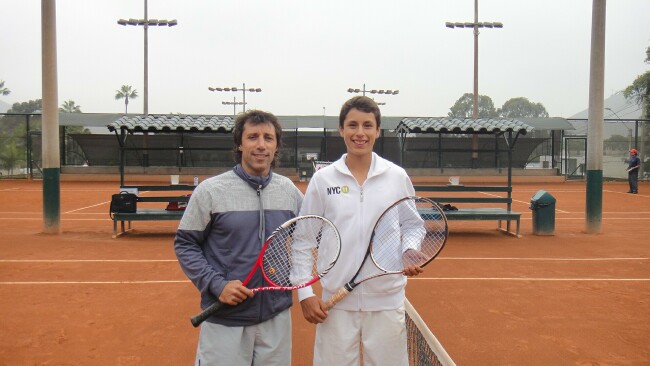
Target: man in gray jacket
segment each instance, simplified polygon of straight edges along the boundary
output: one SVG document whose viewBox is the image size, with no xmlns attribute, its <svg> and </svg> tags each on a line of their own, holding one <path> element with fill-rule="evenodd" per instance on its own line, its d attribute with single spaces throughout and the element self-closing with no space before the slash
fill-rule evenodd
<svg viewBox="0 0 650 366">
<path fill-rule="evenodd" d="M 264 241 L 276 228 L 299 212 L 303 195 L 289 179 L 273 172 L 281 145 L 281 128 L 276 117 L 270 113 L 252 110 L 238 116 L 235 123 L 233 150 L 237 164 L 232 170 L 201 182 L 193 192 L 176 234 L 174 246 L 179 263 L 184 272 L 201 293 L 201 307 L 206 308 L 218 300 L 224 305 L 201 325 L 195 365 L 291 365 L 291 320 L 289 311 L 292 301 L 291 293 L 279 291 L 266 291 L 255 294 L 241 283 L 252 269 Z M 247 286 L 256 287 L 264 282 L 262 275 L 258 271 Z"/>
</svg>

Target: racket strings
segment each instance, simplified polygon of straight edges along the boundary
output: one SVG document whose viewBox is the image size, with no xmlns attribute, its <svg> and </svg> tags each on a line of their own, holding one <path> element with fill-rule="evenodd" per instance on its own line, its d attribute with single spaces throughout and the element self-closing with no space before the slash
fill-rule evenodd
<svg viewBox="0 0 650 366">
<path fill-rule="evenodd" d="M 333 265 L 338 257 L 340 247 L 337 229 L 328 221 L 316 216 L 302 217 L 288 225 L 277 230 L 268 241 L 268 245 L 263 255 L 262 270 L 266 278 L 271 284 L 281 287 L 296 287 L 305 285 L 324 275 Z"/>
<path fill-rule="evenodd" d="M 400 272 L 410 265 L 423 266 L 434 258 L 443 247 L 447 237 L 447 223 L 444 214 L 436 204 L 427 199 L 412 197 L 400 201 L 387 210 L 376 224 L 371 243 L 371 249 L 372 259 L 379 268 L 386 272 Z"/>
</svg>

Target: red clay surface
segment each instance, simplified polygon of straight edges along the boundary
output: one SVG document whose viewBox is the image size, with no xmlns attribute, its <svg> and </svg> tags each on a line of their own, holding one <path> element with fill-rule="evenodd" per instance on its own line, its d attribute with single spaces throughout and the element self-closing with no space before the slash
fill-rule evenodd
<svg viewBox="0 0 650 366">
<path fill-rule="evenodd" d="M 585 182 L 567 183 L 515 184 L 513 209 L 522 212 L 522 239 L 497 233 L 496 222 L 450 221 L 451 234 L 445 249 L 420 277 L 409 280 L 407 295 L 457 365 L 650 365 L 650 184 L 641 184 L 639 195 L 628 195 L 625 183 L 604 183 L 602 225 L 601 234 L 585 234 Z M 2 180 L 0 186 L 0 365 L 190 365 L 193 361 L 198 331 L 191 326 L 188 318 L 198 311 L 198 293 L 180 270 L 173 251 L 173 234 L 178 222 L 133 222 L 134 231 L 117 239 L 111 239 L 112 223 L 107 214 L 110 195 L 118 190 L 119 183 L 61 182 L 61 234 L 42 234 L 42 181 Z M 529 200 L 539 188 L 547 191 L 557 198 L 555 236 L 533 236 Z M 293 365 L 311 365 L 314 327 L 303 320 L 298 306 L 294 306 Z"/>
</svg>

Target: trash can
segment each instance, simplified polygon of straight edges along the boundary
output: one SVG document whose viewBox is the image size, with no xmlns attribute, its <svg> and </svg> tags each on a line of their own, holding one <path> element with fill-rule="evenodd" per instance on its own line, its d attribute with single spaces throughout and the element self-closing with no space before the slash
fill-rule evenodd
<svg viewBox="0 0 650 366">
<path fill-rule="evenodd" d="M 539 190 L 531 199 L 531 203 L 529 207 L 532 211 L 533 234 L 538 235 L 554 235 L 555 221 L 555 209 L 556 199 L 547 192 L 543 190 Z"/>
</svg>

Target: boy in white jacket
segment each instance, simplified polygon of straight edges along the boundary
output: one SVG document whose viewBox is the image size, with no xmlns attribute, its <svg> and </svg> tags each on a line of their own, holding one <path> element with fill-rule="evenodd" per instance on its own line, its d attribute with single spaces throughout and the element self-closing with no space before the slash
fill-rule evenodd
<svg viewBox="0 0 650 366">
<path fill-rule="evenodd" d="M 327 312 L 324 301 L 352 278 L 363 261 L 374 225 L 385 209 L 400 198 L 414 194 L 414 188 L 406 172 L 400 167 L 374 153 L 373 146 L 380 133 L 380 111 L 373 99 L 363 96 L 357 96 L 347 101 L 342 107 L 339 119 L 339 132 L 345 143 L 347 151 L 340 159 L 316 172 L 312 178 L 307 189 L 300 214 L 315 214 L 324 216 L 333 222 L 340 231 L 342 242 L 342 252 L 335 266 L 321 281 L 323 289 L 323 299 L 316 298 L 311 288 L 300 289 L 298 294 L 305 320 L 317 325 L 314 353 L 314 365 L 352 366 L 360 364 L 362 347 L 364 365 L 408 365 L 404 306 L 406 277 L 397 275 L 383 276 L 362 283 L 344 299 Z M 404 271 L 406 275 L 416 275 L 422 272 L 421 267 L 410 267 Z"/>
</svg>

